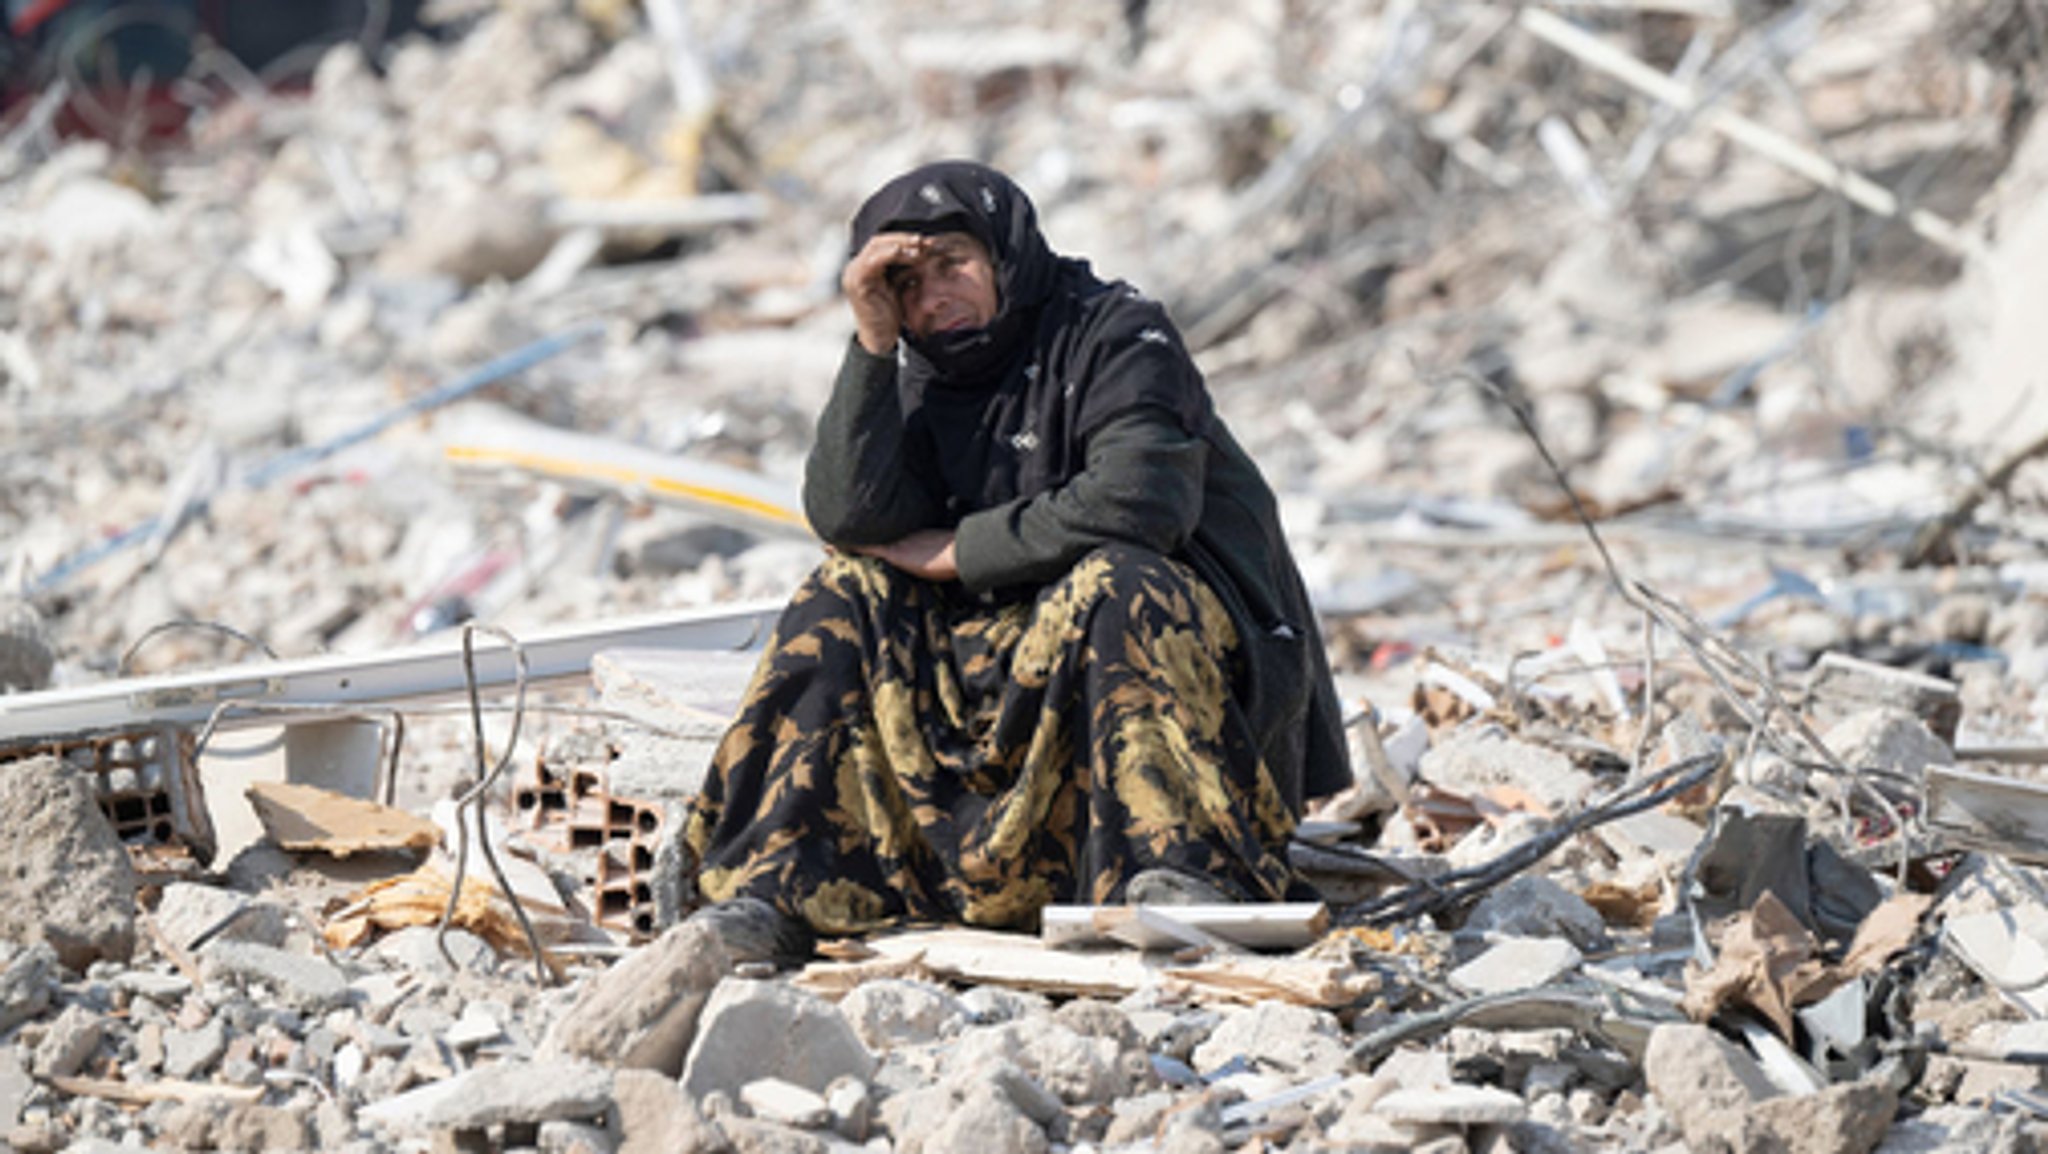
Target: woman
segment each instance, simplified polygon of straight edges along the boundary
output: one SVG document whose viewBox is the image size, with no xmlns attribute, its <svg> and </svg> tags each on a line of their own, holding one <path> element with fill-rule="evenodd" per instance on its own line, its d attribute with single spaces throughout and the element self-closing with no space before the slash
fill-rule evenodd
<svg viewBox="0 0 2048 1154">
<path fill-rule="evenodd" d="M 684 831 L 713 918 L 770 904 L 792 928 L 847 934 L 912 920 L 1029 928 L 1048 902 L 1279 900 L 1306 892 L 1285 862 L 1285 845 L 1305 798 L 1340 789 L 1350 777 L 1320 638 L 1264 480 L 1215 415 L 1199 374 L 1160 305 L 1049 250 L 1026 195 L 995 169 L 945 161 L 891 180 L 858 211 L 843 286 L 857 326 L 806 466 L 804 498 L 813 529 L 835 550 L 789 604 Z"/>
</svg>

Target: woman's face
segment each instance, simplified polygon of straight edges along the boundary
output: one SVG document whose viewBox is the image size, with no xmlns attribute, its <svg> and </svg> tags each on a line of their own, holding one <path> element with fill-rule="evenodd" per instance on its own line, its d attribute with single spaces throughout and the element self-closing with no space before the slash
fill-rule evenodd
<svg viewBox="0 0 2048 1154">
<path fill-rule="evenodd" d="M 940 333 L 986 327 L 995 317 L 999 306 L 995 270 L 989 251 L 980 241 L 967 233 L 949 232 L 928 237 L 918 259 L 891 267 L 887 273 L 890 286 L 895 291 L 907 331 L 922 340 Z"/>
</svg>

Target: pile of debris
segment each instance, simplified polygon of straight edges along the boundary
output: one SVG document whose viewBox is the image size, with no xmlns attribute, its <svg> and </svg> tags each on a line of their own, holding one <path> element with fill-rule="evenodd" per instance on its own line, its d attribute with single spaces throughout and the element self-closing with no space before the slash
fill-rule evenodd
<svg viewBox="0 0 2048 1154">
<path fill-rule="evenodd" d="M 2048 1125 L 2048 891 L 2048 577 L 2036 559 L 2040 399 L 2029 395 L 2048 132 L 2033 114 L 2048 48 L 2041 0 L 1565 3 L 1516 9 L 1386 2 L 904 6 L 435 0 L 419 36 L 324 51 L 298 91 L 258 83 L 213 52 L 184 81 L 191 135 L 168 151 L 62 138 L 62 87 L 11 112 L 0 151 L 0 527 L 9 573 L 0 649 L 0 1135 L 13 1148 L 736 1150 L 1968 1150 L 2032 1148 Z M 679 824 L 778 602 L 818 557 L 792 493 L 850 323 L 835 292 L 846 216 L 870 188 L 918 160 L 957 153 L 997 162 L 1036 196 L 1055 244 L 1167 301 L 1232 427 L 1273 478 L 1333 648 L 1358 783 L 1309 813 L 1289 854 L 1327 900 L 1300 906 L 1049 909 L 1038 937 L 934 928 L 837 943 L 781 969 L 694 923 Z"/>
</svg>

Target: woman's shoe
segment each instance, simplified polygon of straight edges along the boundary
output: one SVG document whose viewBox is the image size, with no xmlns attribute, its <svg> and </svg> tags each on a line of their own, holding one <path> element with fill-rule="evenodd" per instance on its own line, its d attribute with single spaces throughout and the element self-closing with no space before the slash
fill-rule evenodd
<svg viewBox="0 0 2048 1154">
<path fill-rule="evenodd" d="M 767 961 L 780 965 L 799 964 L 811 959 L 816 935 L 806 921 L 784 913 L 765 900 L 753 897 L 739 897 L 700 908 L 689 915 L 685 921 L 706 925 L 717 934 L 734 964 Z"/>
<path fill-rule="evenodd" d="M 1169 868 L 1156 867 L 1140 871 L 1125 885 L 1124 898 L 1125 905 L 1151 905 L 1174 906 L 1224 904 L 1234 904 L 1242 900 L 1207 879 Z"/>
</svg>

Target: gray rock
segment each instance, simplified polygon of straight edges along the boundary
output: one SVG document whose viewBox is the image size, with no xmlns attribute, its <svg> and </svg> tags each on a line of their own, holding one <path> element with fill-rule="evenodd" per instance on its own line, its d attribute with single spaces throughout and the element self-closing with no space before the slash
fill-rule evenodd
<svg viewBox="0 0 2048 1154">
<path fill-rule="evenodd" d="M 455 966 L 451 967 L 441 950 L 441 936 L 435 927 L 414 925 L 380 938 L 368 951 L 368 957 L 388 968 L 405 973 L 447 975 L 459 970 L 472 973 L 488 968 L 496 960 L 496 953 L 487 942 L 469 931 L 451 927 L 445 938 L 448 953 L 455 958 Z"/>
<path fill-rule="evenodd" d="M 1222 1020 L 1222 1014 L 1215 1010 L 1197 1009 L 1176 1014 L 1155 1032 L 1144 1035 L 1144 1045 L 1152 1052 L 1186 1063 L 1192 1060 L 1195 1049 L 1211 1035 Z"/>
<path fill-rule="evenodd" d="M 1646 1085 L 1695 1148 L 1706 1149 L 1709 1142 L 1726 1143 L 1730 1135 L 1740 1132 L 1743 1115 L 1756 1103 L 1777 1093 L 1758 1063 L 1748 1053 L 1705 1026 L 1694 1024 L 1665 1024 L 1653 1029 L 1643 1063 Z"/>
<path fill-rule="evenodd" d="M 202 954 L 202 974 L 209 979 L 224 976 L 243 982 L 260 982 L 268 985 L 280 1002 L 304 1012 L 317 1012 L 345 1005 L 352 996 L 346 975 L 324 960 L 254 943 L 229 941 L 209 944 Z"/>
<path fill-rule="evenodd" d="M 1909 780 L 1919 781 L 1928 765 L 1954 765 L 1954 751 L 1917 716 L 1901 708 L 1887 707 L 1854 712 L 1826 730 L 1821 739 L 1846 765 L 1858 769 L 1876 768 L 1906 775 Z"/>
<path fill-rule="evenodd" d="M 101 1016 L 82 1005 L 74 1004 L 67 1007 L 47 1028 L 35 1051 L 33 1065 L 35 1073 L 41 1078 L 68 1077 L 76 1074 L 99 1046 L 104 1030 Z"/>
<path fill-rule="evenodd" d="M 116 988 L 163 1005 L 176 1005 L 192 988 L 190 980 L 181 975 L 160 973 L 144 970 L 123 971 L 113 979 Z"/>
<path fill-rule="evenodd" d="M 992 1087 L 980 1087 L 968 1092 L 930 1131 L 899 1140 L 896 1146 L 897 1154 L 911 1154 L 974 1151 L 978 1154 L 1044 1154 L 1050 1147 L 1044 1130 L 1018 1110 L 1007 1097 Z"/>
<path fill-rule="evenodd" d="M 771 1122 L 741 1117 L 731 1117 L 720 1120 L 720 1125 L 733 1148 L 741 1154 L 832 1154 L 832 1143 L 817 1135 Z"/>
<path fill-rule="evenodd" d="M 821 1093 L 779 1078 L 771 1077 L 753 1080 L 740 1089 L 738 1099 L 751 1116 L 764 1121 L 806 1129 L 816 1129 L 827 1125 L 832 1117 L 832 1110 Z"/>
<path fill-rule="evenodd" d="M 540 1125 L 538 1137 L 539 1150 L 544 1154 L 615 1154 L 617 1142 L 604 1127 L 584 1122 L 565 1120 L 553 1120 Z"/>
<path fill-rule="evenodd" d="M 447 1029 L 443 1041 L 458 1050 L 469 1050 L 504 1037 L 504 1031 L 499 1021 L 473 1002 L 463 1010 L 463 1014 Z"/>
<path fill-rule="evenodd" d="M 1112 1104 L 1113 1116 L 1103 1136 L 1104 1146 L 1118 1148 L 1149 1140 L 1161 1131 L 1165 1120 L 1176 1104 L 1176 1095 L 1166 1091 L 1156 1091 L 1122 1099 Z"/>
<path fill-rule="evenodd" d="M 1143 1044 L 1139 1032 L 1125 1012 L 1112 1003 L 1090 998 L 1077 998 L 1058 1008 L 1052 1016 L 1055 1021 L 1084 1036 L 1111 1039 L 1123 1050 L 1143 1049 Z"/>
<path fill-rule="evenodd" d="M 874 1099 L 869 1086 L 863 1080 L 842 1076 L 828 1086 L 824 1096 L 831 1114 L 831 1127 L 841 1136 L 855 1142 L 865 1142 L 873 1125 L 875 1113 Z"/>
<path fill-rule="evenodd" d="M 21 1023 L 42 1014 L 47 1008 L 59 979 L 59 961 L 54 950 L 45 943 L 39 941 L 22 946 L 9 943 L 0 945 L 6 952 L 5 968 L 0 970 L 0 1033 L 5 1033 Z"/>
<path fill-rule="evenodd" d="M 1897 1092 L 1875 1080 L 1836 1084 L 1814 1094 L 1777 1097 L 1755 1104 L 1745 1121 L 1744 1137 L 1748 1145 L 1739 1148 L 1759 1153 L 1782 1150 L 1794 1154 L 1868 1154 L 1883 1138 L 1899 1106 Z"/>
<path fill-rule="evenodd" d="M 612 1090 L 614 1109 L 611 1118 L 620 1154 L 711 1154 L 731 1149 L 720 1128 L 706 1120 L 672 1077 L 648 1070 L 627 1068 L 615 1071 Z"/>
<path fill-rule="evenodd" d="M 1533 874 L 1522 874 L 1497 887 L 1473 908 L 1460 932 L 1472 936 L 1488 934 L 1513 937 L 1540 938 L 1562 936 L 1583 951 L 1601 950 L 1607 942 L 1605 923 L 1600 914 L 1584 900 L 1548 878 Z"/>
<path fill-rule="evenodd" d="M 962 1070 L 999 1070 L 1003 1062 L 1014 1064 L 1068 1105 L 1111 1102 L 1129 1090 L 1128 1080 L 1119 1064 L 1117 1044 L 1107 1039 L 1087 1038 L 1045 1017 L 972 1030 L 953 1044 L 946 1062 Z"/>
<path fill-rule="evenodd" d="M 238 1105 L 228 1110 L 215 1124 L 212 1141 L 222 1150 L 279 1151 L 308 1149 L 311 1135 L 309 1110 L 249 1103 Z"/>
<path fill-rule="evenodd" d="M 938 1040 L 968 1021 L 968 1011 L 952 993 L 931 983 L 897 979 L 883 979 L 863 983 L 842 997 L 838 1008 L 865 1045 L 876 1052 Z"/>
<path fill-rule="evenodd" d="M 1593 786 L 1593 779 L 1563 754 L 1513 739 L 1495 725 L 1460 731 L 1421 756 L 1420 775 L 1429 782 L 1461 792 L 1478 792 L 1494 786 L 1508 785 L 1523 789 L 1557 811 L 1575 807 Z"/>
<path fill-rule="evenodd" d="M 1876 1149 L 1876 1154 L 2013 1154 L 2025 1148 L 2021 1135 L 2021 1118 L 2014 1114 L 1995 1114 L 1988 1109 L 1946 1105 L 1934 1107 L 1913 1118 L 1893 1123 Z"/>
<path fill-rule="evenodd" d="M 404 1134 L 444 1129 L 477 1129 L 505 1123 L 538 1123 L 556 1119 L 584 1120 L 601 1116 L 614 1099 L 612 1071 L 579 1061 L 505 1062 L 476 1067 L 459 1075 L 431 1083 L 362 1108 L 359 1119 Z"/>
<path fill-rule="evenodd" d="M 34 1080 L 25 1066 L 16 1047 L 10 1044 L 0 1046 L 0 1137 L 19 1122 L 23 1107 L 36 1086 Z"/>
<path fill-rule="evenodd" d="M 11 596 L 0 600 L 0 693 L 32 692 L 47 687 L 55 664 L 55 652 L 50 642 L 47 628 L 40 613 L 27 601 Z"/>
<path fill-rule="evenodd" d="M 1491 1087 L 1456 1084 L 1445 1087 L 1395 1090 L 1380 1098 L 1372 1107 L 1374 1112 L 1398 1122 L 1426 1125 L 1503 1125 L 1521 1122 L 1526 1116 L 1527 1108 L 1520 1096 Z"/>
<path fill-rule="evenodd" d="M 197 883 L 175 882 L 165 887 L 154 915 L 156 925 L 168 941 L 181 948 L 191 948 L 191 943 L 233 915 L 234 919 L 212 939 L 254 942 L 273 947 L 282 947 L 289 932 L 286 910 L 274 903 L 262 901 L 234 891 Z"/>
<path fill-rule="evenodd" d="M 1041 995 L 986 985 L 967 990 L 959 996 L 959 1001 L 972 1023 L 984 1025 L 1005 1022 L 1020 1021 L 1035 1015 L 1051 1013 L 1050 1000 Z"/>
<path fill-rule="evenodd" d="M 869 1079 L 877 1061 L 835 1006 L 812 994 L 783 983 L 734 978 L 720 983 L 708 1000 L 680 1082 L 685 1092 L 695 1099 L 715 1090 L 735 1095 L 749 1081 L 772 1075 L 820 1092 L 841 1075 Z"/>
<path fill-rule="evenodd" d="M 173 1104 L 160 1118 L 157 1125 L 159 1142 L 173 1148 L 195 1150 L 213 1148 L 213 1132 L 222 1111 L 221 1102 L 202 1100 Z"/>
<path fill-rule="evenodd" d="M 1697 1151 L 1736 1151 L 1745 1154 L 1865 1154 L 1883 1137 L 1898 1106 L 1896 1093 L 1874 1081 L 1838 1084 L 1812 1095 L 1781 1096 L 1749 1054 L 1702 1025 L 1660 1025 L 1652 1033 L 1644 1062 L 1645 1081 L 1665 1111 L 1677 1121 L 1689 1145 Z"/>
<path fill-rule="evenodd" d="M 1580 951 L 1568 941 L 1560 938 L 1513 938 L 1497 943 L 1479 956 L 1452 971 L 1446 978 L 1456 988 L 1467 993 L 1482 995 L 1529 989 L 1546 985 L 1577 967 L 1582 959 Z"/>
<path fill-rule="evenodd" d="M 227 1049 L 227 1033 L 225 1025 L 217 1015 L 195 1030 L 174 1029 L 167 1033 L 164 1044 L 164 1072 L 167 1077 L 182 1080 L 195 1080 L 210 1071 Z"/>
<path fill-rule="evenodd" d="M 1207 1039 L 1193 1051 L 1193 1065 L 1198 1071 L 1209 1073 L 1240 1057 L 1304 1078 L 1349 1071 L 1351 1051 L 1342 1039 L 1336 1018 L 1328 1012 L 1284 1003 L 1267 1002 L 1229 1012 Z"/>
<path fill-rule="evenodd" d="M 127 962 L 134 948 L 134 903 L 136 880 L 127 852 L 102 813 L 86 776 L 51 755 L 0 764 L 0 812 L 11 816 L 0 830 L 0 941 L 47 943 L 66 967 L 81 973 L 97 958 Z"/>
<path fill-rule="evenodd" d="M 635 1068 L 655 1069 L 674 1076 L 681 1072 L 706 1001 L 731 965 L 717 934 L 704 924 L 683 922 L 590 981 L 559 1019 L 543 1044 L 542 1051 Z"/>
<path fill-rule="evenodd" d="M 987 1057 L 980 1061 L 957 1066 L 944 1081 L 959 1097 L 978 1086 L 991 1087 L 1000 1093 L 1023 1114 L 1041 1127 L 1050 1126 L 1064 1111 L 1062 1100 L 1016 1063 L 1001 1058 Z"/>
</svg>

